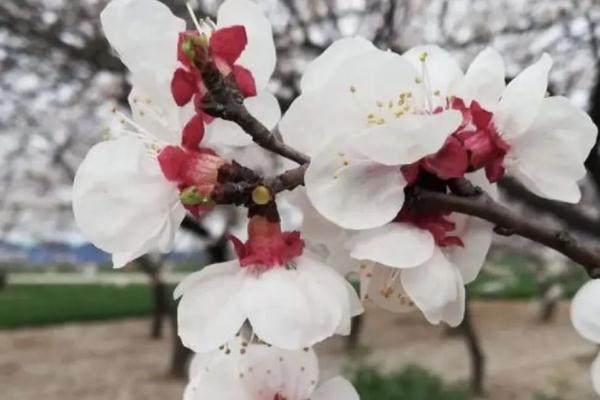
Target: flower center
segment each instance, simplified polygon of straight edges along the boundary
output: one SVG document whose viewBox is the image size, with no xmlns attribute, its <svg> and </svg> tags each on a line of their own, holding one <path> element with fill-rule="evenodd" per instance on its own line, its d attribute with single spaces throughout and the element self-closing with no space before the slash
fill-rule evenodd
<svg viewBox="0 0 600 400">
<path fill-rule="evenodd" d="M 248 240 L 244 243 L 234 236 L 230 234 L 230 239 L 234 246 L 235 251 L 242 267 L 250 266 L 254 272 L 260 273 L 275 267 L 285 266 L 289 267 L 293 267 L 293 259 L 301 255 L 304 248 L 304 242 L 300 237 L 299 231 L 285 232 L 281 231 L 280 223 L 271 221 L 266 217 L 259 215 L 251 216 L 248 226 Z"/>
</svg>

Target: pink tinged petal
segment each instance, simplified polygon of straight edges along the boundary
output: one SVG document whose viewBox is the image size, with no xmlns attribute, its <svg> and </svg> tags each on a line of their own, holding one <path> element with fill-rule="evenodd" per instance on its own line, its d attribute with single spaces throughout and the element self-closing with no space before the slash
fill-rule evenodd
<svg viewBox="0 0 600 400">
<path fill-rule="evenodd" d="M 312 400 L 359 400 L 359 396 L 356 390 L 348 380 L 340 376 L 336 376 L 320 384 L 311 397 Z"/>
<path fill-rule="evenodd" d="M 600 280 L 590 280 L 583 285 L 578 291 L 571 302 L 571 310 L 570 314 L 572 324 L 577 332 L 586 339 L 596 343 L 600 343 Z"/>
<path fill-rule="evenodd" d="M 504 140 L 510 140 L 519 136 L 525 132 L 530 126 L 539 113 L 542 102 L 546 93 L 548 81 L 548 74 L 553 62 L 551 57 L 545 53 L 540 60 L 524 70 L 511 81 L 507 86 L 500 101 L 494 110 L 494 117 L 493 121 Z"/>
<path fill-rule="evenodd" d="M 244 97 L 256 96 L 257 92 L 256 86 L 254 80 L 250 71 L 245 68 L 238 65 L 233 65 L 233 74 L 237 85 L 240 91 Z"/>
<path fill-rule="evenodd" d="M 417 268 L 413 268 L 402 271 L 401 278 L 402 285 L 407 293 L 429 322 L 435 324 L 444 321 L 452 326 L 457 326 L 463 318 L 464 310 L 464 285 L 459 271 L 444 255 L 441 250 L 436 248 L 431 259 Z"/>
<path fill-rule="evenodd" d="M 549 97 L 542 100 L 539 114 L 525 133 L 519 137 L 511 141 L 511 148 L 507 156 L 510 160 L 506 165 L 508 173 L 515 176 L 522 181 L 535 193 L 543 197 L 555 200 L 576 203 L 580 200 L 581 195 L 577 182 L 585 176 L 586 170 L 583 164 L 590 150 L 593 146 L 597 133 L 597 128 L 587 114 L 575 107 L 565 97 Z"/>
<path fill-rule="evenodd" d="M 248 40 L 244 26 L 240 25 L 235 25 L 224 28 L 220 28 L 213 32 L 209 40 L 209 46 L 212 56 L 225 61 L 231 67 L 237 60 L 246 46 Z"/>
<path fill-rule="evenodd" d="M 161 73 L 172 74 L 177 65 L 177 46 L 179 33 L 185 30 L 186 24 L 184 20 L 176 17 L 172 14 L 168 7 L 159 1 L 151 0 L 113 0 L 105 7 L 100 16 L 103 30 L 110 44 L 118 53 L 123 62 L 133 74 L 140 73 L 154 75 Z"/>
<path fill-rule="evenodd" d="M 432 235 L 427 231 L 405 223 L 391 223 L 384 226 L 360 232 L 350 240 L 348 245 L 351 250 L 351 256 L 359 260 L 367 260 L 398 268 L 411 268 L 419 266 L 431 258 L 434 250 L 435 243 Z"/>
<path fill-rule="evenodd" d="M 446 51 L 435 45 L 414 46 L 401 56 L 409 61 L 418 72 L 418 76 L 423 80 L 423 61 L 421 61 L 423 54 L 426 54 L 425 63 L 427 74 L 425 79 L 429 81 L 429 88 L 432 93 L 438 90 L 440 93 L 439 99 L 443 99 L 448 95 L 448 91 L 452 84 L 463 77 L 463 73 L 460 67 L 454 58 Z"/>
<path fill-rule="evenodd" d="M 361 279 L 364 274 L 365 284 L 361 292 L 365 301 L 372 302 L 379 307 L 392 312 L 411 312 L 415 310 L 415 306 L 402 286 L 400 276 L 401 272 L 397 269 L 388 267 L 381 265 L 377 265 L 371 268 L 366 268 L 361 273 Z"/>
<path fill-rule="evenodd" d="M 187 149 L 191 151 L 197 151 L 204 135 L 204 123 L 203 118 L 201 114 L 196 114 L 185 126 L 183 130 L 182 137 L 182 145 Z"/>
<path fill-rule="evenodd" d="M 337 73 L 344 62 L 351 58 L 372 50 L 376 50 L 375 46 L 369 41 L 360 36 L 338 39 L 333 43 L 320 55 L 307 66 L 301 80 L 300 85 L 301 91 L 304 92 L 315 90 L 321 87 L 333 76 Z"/>
<path fill-rule="evenodd" d="M 77 225 L 88 239 L 98 247 L 110 253 L 125 253 L 141 255 L 139 251 L 159 248 L 159 242 L 164 241 L 163 232 L 174 224 L 178 225 L 181 221 L 181 212 L 176 206 L 178 202 L 178 189 L 165 179 L 155 158 L 147 155 L 145 145 L 133 137 L 124 137 L 119 139 L 99 143 L 90 150 L 76 173 L 73 189 L 73 209 Z"/>
<path fill-rule="evenodd" d="M 236 25 L 242 25 L 245 29 L 247 40 L 247 44 L 237 60 L 237 64 L 243 66 L 251 72 L 255 80 L 256 86 L 259 90 L 265 88 L 274 70 L 276 61 L 276 55 L 272 32 L 271 24 L 258 5 L 251 1 L 247 0 L 227 0 L 219 7 L 217 19 L 217 25 L 219 29 Z"/>
<path fill-rule="evenodd" d="M 385 165 L 403 165 L 410 164 L 426 156 L 434 153 L 441 148 L 446 140 L 458 127 L 462 120 L 461 112 L 453 110 L 430 115 L 421 115 L 413 114 L 404 116 L 387 123 L 368 129 L 362 134 L 350 139 L 354 150 L 372 160 Z"/>
<path fill-rule="evenodd" d="M 344 228 L 351 229 L 368 229 L 383 225 L 394 218 L 404 202 L 404 193 L 405 181 L 398 167 L 391 167 L 379 164 L 353 155 L 347 147 L 348 143 L 335 140 L 313 158 L 305 174 L 305 179 L 307 194 L 313 205 L 323 216 L 332 222 Z"/>
<path fill-rule="evenodd" d="M 243 308 L 241 292 L 244 284 L 241 271 L 234 269 L 238 264 L 236 260 L 207 267 L 212 269 L 199 271 L 197 276 L 192 275 L 186 279 L 193 279 L 194 286 L 189 284 L 184 281 L 180 284 L 187 290 L 178 289 L 178 293 L 182 292 L 181 299 L 178 306 L 178 333 L 184 345 L 197 352 L 202 352 L 214 350 L 228 341 L 234 338 L 246 318 Z M 210 270 L 218 268 L 227 268 L 227 274 L 217 274 Z"/>
<path fill-rule="evenodd" d="M 469 67 L 463 79 L 459 80 L 451 89 L 450 94 L 463 100 L 468 106 L 472 100 L 476 100 L 480 104 L 487 110 L 493 110 L 497 104 L 505 88 L 505 72 L 503 59 L 499 53 L 493 49 L 488 47 L 479 53 Z"/>
</svg>

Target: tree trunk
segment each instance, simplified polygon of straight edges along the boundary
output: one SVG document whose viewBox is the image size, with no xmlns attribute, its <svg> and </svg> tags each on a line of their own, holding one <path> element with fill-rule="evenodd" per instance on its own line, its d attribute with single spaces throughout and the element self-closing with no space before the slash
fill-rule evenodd
<svg viewBox="0 0 600 400">
<path fill-rule="evenodd" d="M 169 296 L 169 291 L 166 283 L 159 279 L 157 279 L 153 284 L 152 290 L 153 294 L 153 301 L 154 305 L 152 321 L 151 336 L 154 339 L 159 339 L 163 337 L 164 321 L 168 314 L 170 301 Z"/>
<path fill-rule="evenodd" d="M 485 362 L 485 357 L 483 353 L 478 335 L 472 323 L 470 311 L 469 301 L 465 301 L 465 313 L 463 322 L 458 327 L 465 341 L 469 353 L 471 370 L 470 386 L 473 393 L 477 396 L 482 396 L 484 392 Z"/>
</svg>

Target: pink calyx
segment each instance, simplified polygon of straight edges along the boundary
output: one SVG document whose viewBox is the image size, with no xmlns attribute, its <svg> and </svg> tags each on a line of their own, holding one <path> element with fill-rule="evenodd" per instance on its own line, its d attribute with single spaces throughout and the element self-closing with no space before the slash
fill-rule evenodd
<svg viewBox="0 0 600 400">
<path fill-rule="evenodd" d="M 456 227 L 454 223 L 446 218 L 451 213 L 447 212 L 437 211 L 421 212 L 416 210 L 403 207 L 393 222 L 404 222 L 412 224 L 431 233 L 434 238 L 436 244 L 440 247 L 459 246 L 464 247 L 464 244 L 461 239 L 457 236 L 450 235 L 450 232 L 454 231 Z"/>
<path fill-rule="evenodd" d="M 245 243 L 233 235 L 228 236 L 234 246 L 235 251 L 242 267 L 251 266 L 257 272 L 263 272 L 272 268 L 277 267 L 284 266 L 303 253 L 304 245 L 304 241 L 302 240 L 298 231 L 286 232 L 281 232 L 281 227 L 279 222 L 270 221 L 264 216 L 256 215 L 250 218 L 248 225 L 248 239 Z"/>
<path fill-rule="evenodd" d="M 158 156 L 159 164 L 164 175 L 170 182 L 176 183 L 181 192 L 188 191 L 192 188 L 201 196 L 208 200 L 218 181 L 218 172 L 220 167 L 227 162 L 210 149 L 203 148 L 193 151 L 177 146 L 167 146 L 161 150 Z M 211 208 L 204 204 L 183 204 L 196 217 Z"/>
</svg>

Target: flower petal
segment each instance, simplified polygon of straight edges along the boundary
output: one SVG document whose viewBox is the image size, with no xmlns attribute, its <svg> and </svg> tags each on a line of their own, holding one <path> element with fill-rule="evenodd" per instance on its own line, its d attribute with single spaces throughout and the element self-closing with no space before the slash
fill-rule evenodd
<svg viewBox="0 0 600 400">
<path fill-rule="evenodd" d="M 244 303 L 249 320 L 257 336 L 266 342 L 280 348 L 294 350 L 309 346 L 334 334 L 340 326 L 349 324 L 351 303 L 344 279 L 332 270 L 306 254 L 295 259 L 297 265 L 296 269 L 275 268 L 261 274 L 253 279 L 248 276 L 244 294 Z"/>
<path fill-rule="evenodd" d="M 220 7 L 218 11 L 217 24 L 218 28 L 226 27 L 234 25 L 241 25 L 245 28 L 247 39 L 247 45 L 236 62 L 252 72 L 256 85 L 259 90 L 265 88 L 274 70 L 276 61 L 276 55 L 272 32 L 271 24 L 259 7 L 254 2 L 247 0 L 226 0 Z"/>
<path fill-rule="evenodd" d="M 392 312 L 410 312 L 415 310 L 415 305 L 411 300 L 402 286 L 400 278 L 400 270 L 382 265 L 376 265 L 372 266 L 366 265 L 361 270 L 361 295 L 364 301 L 371 301 L 379 307 Z"/>
<path fill-rule="evenodd" d="M 400 209 L 404 201 L 404 194 L 405 180 L 397 167 L 391 167 L 375 163 L 355 155 L 351 153 L 347 142 L 341 143 L 335 140 L 313 158 L 305 173 L 305 181 L 307 194 L 313 205 L 324 217 L 342 227 L 349 229 L 367 229 L 377 227 L 391 221 Z"/>
<path fill-rule="evenodd" d="M 540 60 L 535 63 L 524 70 L 511 81 L 507 86 L 497 107 L 494 111 L 494 116 L 493 121 L 499 131 L 504 139 L 512 139 L 524 133 L 534 120 L 538 116 L 542 102 L 546 93 L 548 81 L 548 74 L 553 62 L 551 58 L 548 54 L 544 53 Z"/>
<path fill-rule="evenodd" d="M 351 239 L 348 245 L 351 250 L 351 256 L 359 260 L 367 260 L 398 268 L 411 268 L 419 266 L 431 258 L 433 253 L 435 244 L 433 236 L 427 231 L 405 223 L 391 223 L 380 227 L 363 231 L 359 233 Z"/>
<path fill-rule="evenodd" d="M 178 226 L 183 218 L 177 188 L 166 180 L 161 171 L 157 161 L 146 154 L 145 146 L 137 139 L 130 137 L 125 137 L 118 139 L 99 143 L 90 150 L 76 173 L 73 188 L 73 209 L 77 224 L 87 238 L 99 248 L 112 253 L 136 253 L 141 249 L 158 248 L 158 243 L 164 229 L 170 229 L 169 219 L 171 224 Z"/>
<path fill-rule="evenodd" d="M 467 106 L 475 99 L 485 110 L 493 110 L 497 104 L 505 88 L 505 72 L 503 59 L 499 53 L 492 48 L 488 47 L 479 53 L 470 65 L 463 79 L 459 80 L 450 91 L 450 95 L 461 98 Z"/>
<path fill-rule="evenodd" d="M 341 376 L 337 376 L 320 384 L 311 397 L 312 400 L 359 400 L 359 396 L 356 390 L 350 382 Z"/>
<path fill-rule="evenodd" d="M 438 46 L 434 45 L 415 46 L 404 53 L 402 57 L 409 61 L 419 73 L 419 77 L 430 86 L 427 87 L 431 93 L 439 91 L 439 99 L 445 99 L 452 84 L 463 77 L 463 73 L 460 67 L 456 61 L 449 53 Z M 425 71 L 425 76 L 422 75 Z"/>
<path fill-rule="evenodd" d="M 374 161 L 386 165 L 404 165 L 412 163 L 439 150 L 443 145 L 445 141 L 458 127 L 462 120 L 461 112 L 450 110 L 430 115 L 421 115 L 413 114 L 404 116 L 385 124 L 368 129 L 362 134 L 351 138 L 354 150 Z"/>
<path fill-rule="evenodd" d="M 574 297 L 571 304 L 571 321 L 576 331 L 586 339 L 596 343 L 600 343 L 600 280 L 590 280 L 583 285 L 578 291 Z"/>
<path fill-rule="evenodd" d="M 514 160 L 507 163 L 507 172 L 522 180 L 533 191 L 539 195 L 550 199 L 574 203 L 578 202 L 581 196 L 577 181 L 585 176 L 586 170 L 583 164 L 590 150 L 593 146 L 597 133 L 597 128 L 586 113 L 575 107 L 565 97 L 550 97 L 543 100 L 537 117 L 526 132 L 518 138 L 512 140 L 508 158 Z"/>
<path fill-rule="evenodd" d="M 280 132 L 287 143 L 312 156 L 321 149 L 323 143 L 327 143 L 335 137 L 342 138 L 356 134 L 369 127 L 369 116 L 385 111 L 385 117 L 392 121 L 394 117 L 394 110 L 382 105 L 397 102 L 400 94 L 412 92 L 417 93 L 417 87 L 414 80 L 417 73 L 411 64 L 395 53 L 373 50 L 344 60 L 332 78 L 321 88 L 304 93 L 295 100 L 281 121 Z"/>
<path fill-rule="evenodd" d="M 181 288 L 176 289 L 177 294 L 182 293 L 178 308 L 178 333 L 184 345 L 197 352 L 204 352 L 214 350 L 235 337 L 246 318 L 242 304 L 242 297 L 240 293 L 243 287 L 242 273 L 236 260 L 212 265 L 189 277 L 181 283 Z M 224 268 L 223 273 L 218 273 L 214 270 Z M 185 282 L 188 278 L 191 282 Z"/>
<path fill-rule="evenodd" d="M 112 0 L 104 9 L 101 14 L 102 27 L 107 38 L 111 45 L 118 53 L 121 60 L 134 75 L 134 79 L 138 84 L 142 82 L 149 83 L 157 80 L 170 82 L 172 74 L 178 66 L 177 55 L 178 34 L 185 30 L 186 24 L 184 20 L 176 17 L 172 14 L 168 7 L 159 1 L 151 0 Z"/>
<path fill-rule="evenodd" d="M 262 345 L 249 345 L 245 355 L 240 358 L 241 371 L 245 371 L 242 383 L 254 394 L 254 399 L 273 399 L 276 393 L 286 399 L 309 399 L 314 389 L 314 384 L 318 381 L 319 372 L 318 361 L 314 351 L 310 349 L 294 351 L 290 351 Z"/>
<path fill-rule="evenodd" d="M 372 43 L 363 37 L 358 36 L 339 39 L 334 42 L 320 55 L 307 66 L 300 82 L 300 86 L 302 93 L 320 88 L 324 84 L 339 71 L 341 65 L 347 60 L 353 57 L 372 50 L 376 49 Z"/>
<path fill-rule="evenodd" d="M 459 271 L 442 253 L 437 247 L 431 259 L 419 267 L 403 270 L 401 276 L 401 281 L 405 290 L 430 323 L 437 324 L 442 320 L 453 326 L 457 326 L 462 320 L 464 313 L 464 285 Z"/>
</svg>

